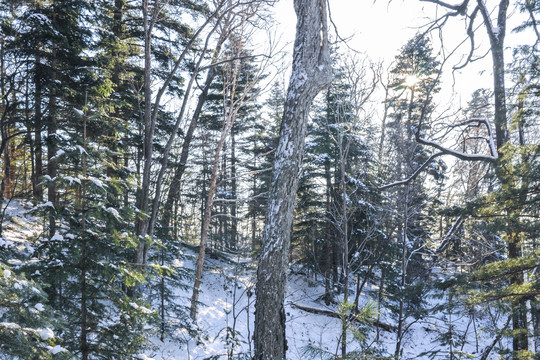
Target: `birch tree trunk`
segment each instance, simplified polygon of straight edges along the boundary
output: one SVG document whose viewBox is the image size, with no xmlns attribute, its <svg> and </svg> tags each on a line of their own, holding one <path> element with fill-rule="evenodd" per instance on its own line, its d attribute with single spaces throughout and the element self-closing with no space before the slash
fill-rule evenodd
<svg viewBox="0 0 540 360">
<path fill-rule="evenodd" d="M 257 275 L 255 315 L 254 346 L 255 350 L 254 360 L 277 360 L 286 358 L 286 348 L 284 299 L 291 229 L 296 194 L 302 162 L 309 109 L 314 97 L 333 80 L 327 41 L 327 2 L 323 0 L 295 0 L 294 5 L 297 17 L 296 35 L 291 76 L 280 131 L 280 138 L 274 160 L 270 192 Z"/>
</svg>

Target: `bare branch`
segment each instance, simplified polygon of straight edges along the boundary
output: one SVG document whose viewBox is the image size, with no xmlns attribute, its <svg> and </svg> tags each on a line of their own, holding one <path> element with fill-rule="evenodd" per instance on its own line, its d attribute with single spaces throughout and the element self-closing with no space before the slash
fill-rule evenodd
<svg viewBox="0 0 540 360">
<path fill-rule="evenodd" d="M 455 4 L 457 5 L 452 4 L 439 0 L 419 0 L 422 2 L 430 2 L 438 5 L 455 11 L 459 14 L 464 15 L 468 5 L 469 1 L 470 0 L 465 0 L 460 4 Z"/>
<path fill-rule="evenodd" d="M 392 183 L 386 184 L 378 188 L 380 190 L 384 190 L 393 187 L 407 184 L 414 180 L 434 159 L 441 156 L 445 154 L 444 150 L 438 152 L 433 154 L 412 174 L 407 178 L 402 180 L 397 181 Z"/>
<path fill-rule="evenodd" d="M 463 68 L 472 62 L 472 57 L 474 53 L 475 47 L 475 42 L 474 35 L 475 35 L 473 27 L 474 25 L 474 21 L 477 15 L 479 10 L 479 6 L 476 6 L 470 16 L 470 22 L 467 28 L 467 34 L 470 41 L 470 50 L 468 55 L 467 58 L 463 64 L 454 66 L 453 68 L 454 70 L 458 70 Z"/>
</svg>

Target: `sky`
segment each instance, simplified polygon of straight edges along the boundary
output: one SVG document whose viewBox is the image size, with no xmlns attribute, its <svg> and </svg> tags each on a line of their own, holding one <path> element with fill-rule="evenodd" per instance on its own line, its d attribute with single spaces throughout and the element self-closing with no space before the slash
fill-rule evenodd
<svg viewBox="0 0 540 360">
<path fill-rule="evenodd" d="M 383 61 L 387 68 L 403 45 L 418 32 L 420 28 L 438 15 L 442 14 L 442 9 L 431 3 L 422 2 L 418 0 L 329 0 L 331 16 L 342 38 L 350 38 L 349 46 L 357 51 L 364 52 L 373 61 Z M 449 59 L 448 64 L 443 71 L 443 97 L 455 105 L 465 105 L 469 99 L 471 93 L 478 88 L 491 87 L 492 83 L 491 73 L 491 58 L 488 54 L 485 58 L 474 63 L 463 70 L 452 72 L 452 66 L 459 64 L 469 49 L 467 41 L 455 55 Z M 280 0 L 275 6 L 276 21 L 280 24 L 278 28 L 283 40 L 292 43 L 294 39 L 296 20 L 293 4 L 293 0 Z M 461 20 L 453 19 L 445 26 L 443 36 L 447 52 L 466 39 L 465 26 Z M 479 54 L 486 54 L 488 43 L 484 28 L 480 27 L 477 32 L 476 44 L 480 46 Z M 506 41 L 507 45 L 512 45 L 522 40 L 523 34 L 514 34 L 508 31 Z M 512 14 L 509 23 L 512 29 L 519 21 L 519 14 Z M 438 33 L 434 33 L 434 48 L 438 51 Z M 492 2 L 494 10 L 497 2 L 488 0 L 488 7 Z M 507 62 L 512 59 L 509 52 L 506 57 Z M 459 1 L 449 1 L 455 4 Z"/>
<path fill-rule="evenodd" d="M 418 2 L 409 0 L 410 4 L 405 5 L 400 2 L 388 5 L 386 1 L 378 1 L 374 3 L 370 0 L 330 0 L 330 11 L 332 19 L 338 29 L 340 36 L 346 38 L 352 36 L 350 43 L 355 50 L 368 52 L 373 59 L 393 57 L 397 49 L 405 43 L 416 31 L 412 27 L 421 23 L 416 21 L 417 15 L 422 9 Z M 286 38 L 294 39 L 296 19 L 292 0 L 280 0 L 275 6 L 276 19 L 280 24 L 280 30 Z"/>
</svg>

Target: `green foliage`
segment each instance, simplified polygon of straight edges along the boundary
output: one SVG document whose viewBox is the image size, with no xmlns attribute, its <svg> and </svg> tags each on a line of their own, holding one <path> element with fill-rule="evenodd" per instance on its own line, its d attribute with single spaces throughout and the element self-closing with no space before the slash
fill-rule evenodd
<svg viewBox="0 0 540 360">
<path fill-rule="evenodd" d="M 320 348 L 313 343 L 309 344 L 303 348 L 303 355 L 311 359 L 338 360 L 386 359 L 392 359 L 389 357 L 384 357 L 378 349 L 373 348 L 368 340 L 368 336 L 372 328 L 372 323 L 376 314 L 376 308 L 375 304 L 370 302 L 366 304 L 356 311 L 356 304 L 349 302 L 341 302 L 337 307 L 337 312 L 345 326 L 346 331 L 354 335 L 349 341 L 354 349 L 348 352 L 345 357 Z"/>
<path fill-rule="evenodd" d="M 11 360 L 15 358 L 33 360 L 60 359 L 67 359 L 71 357 L 70 353 L 63 347 L 62 339 L 56 334 L 63 325 L 58 319 L 56 314 L 47 303 L 47 297 L 41 286 L 34 281 L 29 279 L 22 273 L 18 274 L 4 262 L 0 260 L 0 357 L 8 356 Z"/>
</svg>

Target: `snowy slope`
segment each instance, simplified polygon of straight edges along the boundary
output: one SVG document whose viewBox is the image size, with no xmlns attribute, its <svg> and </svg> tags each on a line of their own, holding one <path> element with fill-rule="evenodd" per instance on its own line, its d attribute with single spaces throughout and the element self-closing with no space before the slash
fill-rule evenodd
<svg viewBox="0 0 540 360">
<path fill-rule="evenodd" d="M 182 345 L 165 341 L 153 340 L 160 350 L 146 354 L 156 360 L 189 360 L 214 358 L 227 359 L 227 351 L 231 349 L 225 338 L 226 328 L 233 327 L 238 333 L 239 344 L 234 350 L 234 355 L 248 354 L 252 351 L 248 339 L 253 335 L 254 303 L 253 287 L 255 278 L 255 270 L 244 265 L 212 259 L 208 259 L 203 278 L 201 298 L 202 303 L 197 322 L 207 338 L 203 340 L 186 338 L 187 344 Z M 336 354 L 341 328 L 340 320 L 336 318 L 308 313 L 291 305 L 296 304 L 319 309 L 336 310 L 335 305 L 330 307 L 325 306 L 323 301 L 318 300 L 324 292 L 323 283 L 309 278 L 302 274 L 291 274 L 287 285 L 286 308 L 287 322 L 288 360 L 304 360 L 309 358 L 304 354 L 307 344 Z M 443 312 L 432 315 L 412 325 L 410 331 L 405 338 L 403 359 L 429 359 L 427 352 L 440 351 L 432 358 L 439 359 L 449 358 L 449 345 L 443 346 L 436 338 L 452 324 L 456 334 L 460 334 L 469 341 L 465 346 L 454 345 L 452 350 L 457 358 L 479 358 L 482 352 L 492 341 L 488 331 L 482 331 L 490 325 L 486 320 L 473 319 L 468 316 L 449 316 Z M 381 331 L 379 341 L 375 342 L 375 331 L 372 331 L 368 343 L 388 355 L 394 354 L 396 336 L 395 332 Z M 383 311 L 382 322 L 393 324 L 387 311 Z M 430 300 L 432 306 L 445 299 Z M 488 359 L 497 359 L 496 353 L 492 352 Z M 181 294 L 189 299 L 190 291 L 186 291 Z M 352 343 L 348 349 L 354 349 L 356 344 Z M 361 304 L 369 299 L 362 297 Z M 194 266 L 187 262 L 185 266 Z"/>
</svg>

